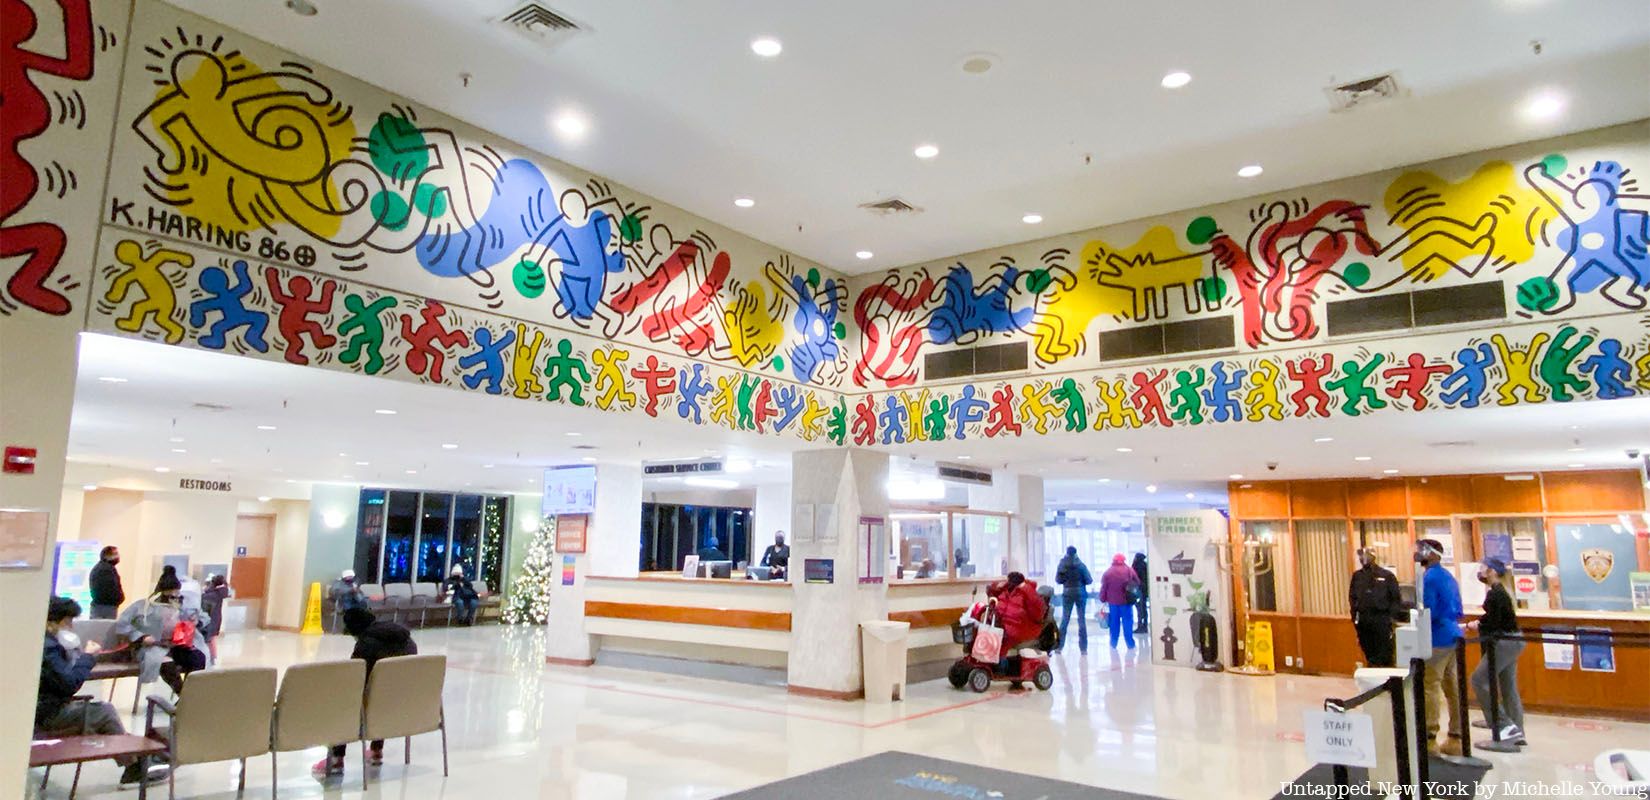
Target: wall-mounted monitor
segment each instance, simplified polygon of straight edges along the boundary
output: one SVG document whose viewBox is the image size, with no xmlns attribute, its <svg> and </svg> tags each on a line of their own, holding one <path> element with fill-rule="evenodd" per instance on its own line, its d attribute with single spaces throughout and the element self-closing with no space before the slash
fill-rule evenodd
<svg viewBox="0 0 1650 800">
<path fill-rule="evenodd" d="M 544 473 L 542 507 L 542 515 L 547 517 L 564 514 L 580 514 L 593 513 L 595 500 L 596 468 L 592 466 L 570 466 L 545 469 Z"/>
</svg>

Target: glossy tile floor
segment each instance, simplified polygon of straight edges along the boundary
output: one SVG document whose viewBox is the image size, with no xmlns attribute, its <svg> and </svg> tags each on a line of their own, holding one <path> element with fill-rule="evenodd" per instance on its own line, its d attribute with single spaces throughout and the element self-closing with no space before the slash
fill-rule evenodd
<svg viewBox="0 0 1650 800">
<path fill-rule="evenodd" d="M 1097 650 L 1084 658 L 1071 651 L 1058 657 L 1053 691 L 1010 693 L 1000 684 L 985 696 L 955 691 L 943 679 L 909 687 L 907 702 L 877 706 L 792 697 L 784 690 L 609 668 L 545 668 L 539 631 L 486 627 L 415 632 L 422 651 L 449 655 L 446 701 L 453 775 L 442 779 L 437 735 L 414 739 L 412 766 L 402 767 L 400 742 L 388 745 L 388 761 L 365 794 L 360 788 L 359 754 L 352 745 L 346 778 L 322 784 L 308 771 L 320 751 L 283 754 L 280 760 L 280 797 L 557 799 L 709 798 L 879 752 L 894 749 L 1170 798 L 1268 798 L 1308 767 L 1299 741 L 1302 710 L 1321 707 L 1323 697 L 1354 694 L 1349 679 L 1304 677 L 1250 678 L 1150 666 L 1149 659 Z M 1533 745 L 1520 755 L 1493 755 L 1492 780 L 1589 781 L 1593 756 L 1601 749 L 1650 740 L 1650 725 L 1532 715 L 1527 728 Z M 347 657 L 352 641 L 341 636 L 305 637 L 275 631 L 226 635 L 220 648 L 224 665 L 286 665 L 309 660 Z M 186 767 L 178 775 L 179 797 L 233 798 L 238 767 L 233 762 Z M 87 767 L 80 798 L 135 798 L 135 790 L 116 791 L 117 768 L 106 762 Z M 268 757 L 250 763 L 246 798 L 270 796 Z M 46 797 L 66 797 L 69 775 L 58 770 Z M 130 680 L 116 694 L 130 707 Z"/>
</svg>

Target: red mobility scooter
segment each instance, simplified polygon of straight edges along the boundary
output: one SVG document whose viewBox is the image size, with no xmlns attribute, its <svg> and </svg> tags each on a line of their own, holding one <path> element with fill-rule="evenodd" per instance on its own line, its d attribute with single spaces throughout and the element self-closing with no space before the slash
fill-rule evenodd
<svg viewBox="0 0 1650 800">
<path fill-rule="evenodd" d="M 953 641 L 963 647 L 964 655 L 949 668 L 948 679 L 954 688 L 967 688 L 978 693 L 986 692 L 992 682 L 1007 682 L 1017 690 L 1029 681 L 1039 690 L 1048 691 L 1054 681 L 1047 654 L 1059 646 L 1059 632 L 1048 603 L 1052 596 L 1052 589 L 1041 586 L 1036 590 L 1044 608 L 1041 631 L 1034 639 L 1017 642 L 1011 641 L 1005 632 L 1002 646 L 994 660 L 976 658 L 973 651 L 980 624 L 1001 625 L 996 606 L 997 598 L 992 596 L 985 604 L 975 603 L 963 618 L 952 624 Z M 1022 649 L 1033 647 L 1037 650 L 1036 655 L 1020 655 Z"/>
</svg>

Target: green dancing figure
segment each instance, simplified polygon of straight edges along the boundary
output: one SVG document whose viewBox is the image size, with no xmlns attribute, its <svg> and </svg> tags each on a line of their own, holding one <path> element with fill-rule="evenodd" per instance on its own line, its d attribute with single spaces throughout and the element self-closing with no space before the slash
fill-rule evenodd
<svg viewBox="0 0 1650 800">
<path fill-rule="evenodd" d="M 1344 397 L 1341 407 L 1342 412 L 1349 416 L 1361 416 L 1359 405 L 1361 401 L 1372 411 L 1386 407 L 1387 403 L 1381 399 L 1375 388 L 1369 385 L 1371 377 L 1384 361 L 1385 355 L 1376 353 L 1365 366 L 1359 367 L 1356 361 L 1349 358 L 1343 360 L 1341 365 L 1342 377 L 1327 381 L 1324 385 L 1329 389 L 1342 392 Z"/>
<path fill-rule="evenodd" d="M 572 341 L 563 339 L 557 345 L 558 354 L 547 357 L 545 365 L 545 376 L 548 382 L 547 399 L 560 402 L 562 387 L 567 387 L 569 396 L 568 402 L 581 406 L 585 405 L 581 389 L 592 380 L 584 361 L 572 354 Z"/>
<path fill-rule="evenodd" d="M 1594 342 L 1593 335 L 1584 335 L 1569 347 L 1565 346 L 1578 331 L 1574 326 L 1565 325 L 1555 336 L 1545 352 L 1539 366 L 1540 378 L 1551 388 L 1551 397 L 1556 402 L 1570 402 L 1573 398 L 1571 391 L 1584 395 L 1591 388 L 1588 381 L 1571 373 L 1570 368 L 1575 359 Z"/>
<path fill-rule="evenodd" d="M 348 294 L 343 301 L 350 314 L 338 327 L 337 333 L 339 337 L 350 336 L 346 349 L 340 356 L 340 362 L 347 364 L 356 364 L 365 353 L 366 359 L 363 369 L 368 375 L 375 375 L 385 366 L 381 351 L 385 334 L 381 315 L 397 306 L 397 299 L 392 296 L 385 296 L 367 305 L 361 295 Z"/>
</svg>

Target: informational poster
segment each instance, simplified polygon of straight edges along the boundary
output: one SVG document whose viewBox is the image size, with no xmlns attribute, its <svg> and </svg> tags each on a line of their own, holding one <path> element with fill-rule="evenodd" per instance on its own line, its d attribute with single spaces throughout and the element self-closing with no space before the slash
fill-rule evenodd
<svg viewBox="0 0 1650 800">
<path fill-rule="evenodd" d="M 1633 601 L 1634 610 L 1643 613 L 1650 613 L 1650 572 L 1636 572 L 1631 572 L 1629 578 Z"/>
<path fill-rule="evenodd" d="M 1511 534 L 1497 533 L 1485 533 L 1483 537 L 1483 554 L 1485 560 L 1493 558 L 1509 564 L 1514 561 L 1512 538 Z"/>
<path fill-rule="evenodd" d="M 92 541 L 57 542 L 54 562 L 53 591 L 54 595 L 70 597 L 80 603 L 83 608 L 90 609 L 89 571 L 98 563 L 101 543 Z"/>
<path fill-rule="evenodd" d="M 831 503 L 817 504 L 814 508 L 814 535 L 816 540 L 824 544 L 831 544 L 838 541 L 838 535 L 835 521 L 836 505 Z"/>
<path fill-rule="evenodd" d="M 834 584 L 834 559 L 816 559 L 810 558 L 804 560 L 804 581 L 809 584 Z"/>
<path fill-rule="evenodd" d="M 0 570 L 38 570 L 44 567 L 49 536 L 49 512 L 42 510 L 6 509 L 0 511 Z"/>
<path fill-rule="evenodd" d="M 690 554 L 685 557 L 682 572 L 682 577 L 687 578 L 693 578 L 697 577 L 699 561 L 699 556 L 695 554 Z"/>
<path fill-rule="evenodd" d="M 576 581 L 576 557 L 573 555 L 564 555 L 563 558 L 561 580 L 562 586 L 573 586 Z"/>
<path fill-rule="evenodd" d="M 1458 577 L 1462 602 L 1463 607 L 1482 607 L 1487 595 L 1487 587 L 1476 578 L 1482 564 L 1476 562 L 1467 562 L 1460 565 Z"/>
<path fill-rule="evenodd" d="M 858 544 L 856 550 L 859 563 L 858 581 L 862 584 L 879 584 L 884 581 L 887 559 L 885 555 L 888 546 L 885 541 L 886 533 L 886 519 L 879 517 L 861 516 L 858 521 Z"/>
<path fill-rule="evenodd" d="M 1632 532 L 1619 525 L 1596 524 L 1557 524 L 1555 530 L 1563 606 L 1566 610 L 1632 611 L 1633 605 L 1629 574 L 1637 565 L 1636 540 Z"/>
<path fill-rule="evenodd" d="M 542 516 L 589 513 L 594 511 L 596 483 L 596 468 L 592 466 L 570 466 L 545 469 L 543 478 Z"/>
<path fill-rule="evenodd" d="M 1540 559 L 1538 541 L 1537 537 L 1530 535 L 1515 535 L 1512 540 L 1513 560 L 1517 561 L 1539 563 Z"/>
<path fill-rule="evenodd" d="M 559 553 L 586 553 L 589 514 L 557 514 L 555 532 L 555 551 Z"/>
<path fill-rule="evenodd" d="M 1214 649 L 1217 662 L 1228 667 L 1231 636 L 1230 594 L 1225 573 L 1220 569 L 1217 544 L 1225 539 L 1228 529 L 1227 518 L 1217 510 L 1148 513 L 1144 519 L 1148 545 L 1149 638 L 1154 663 L 1191 667 L 1200 662 L 1199 633 L 1207 632 L 1207 618 L 1212 618 L 1218 644 Z"/>
<path fill-rule="evenodd" d="M 1574 668 L 1575 658 L 1575 650 L 1574 635 L 1566 631 L 1544 629 L 1542 633 L 1547 640 L 1543 642 L 1544 665 L 1547 670 L 1570 670 Z"/>
<path fill-rule="evenodd" d="M 1601 628 L 1577 628 L 1576 639 L 1581 671 L 1598 672 L 1615 672 L 1613 642 L 1610 629 Z"/>
</svg>

